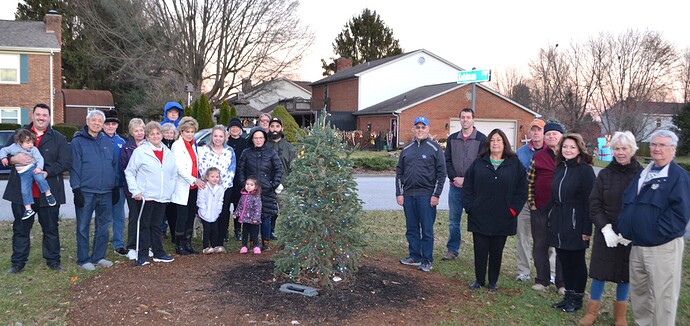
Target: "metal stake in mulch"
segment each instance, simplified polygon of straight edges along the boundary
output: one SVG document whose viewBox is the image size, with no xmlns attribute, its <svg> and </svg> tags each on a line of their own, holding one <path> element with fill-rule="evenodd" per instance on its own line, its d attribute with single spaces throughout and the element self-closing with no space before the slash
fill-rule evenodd
<svg viewBox="0 0 690 326">
<path fill-rule="evenodd" d="M 299 294 L 311 297 L 315 297 L 319 294 L 315 288 L 297 284 L 291 283 L 286 283 L 281 285 L 279 291 L 286 293 L 290 293 Z"/>
</svg>

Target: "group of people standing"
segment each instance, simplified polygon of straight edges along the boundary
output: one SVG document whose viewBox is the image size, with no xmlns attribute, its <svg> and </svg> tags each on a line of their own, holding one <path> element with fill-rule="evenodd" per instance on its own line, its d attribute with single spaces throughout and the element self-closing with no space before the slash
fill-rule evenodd
<svg viewBox="0 0 690 326">
<path fill-rule="evenodd" d="M 105 258 L 112 226 L 112 246 L 116 253 L 133 260 L 135 266 L 147 265 L 151 256 L 154 262 L 171 262 L 175 259 L 165 251 L 162 241 L 168 229 L 178 255 L 197 254 L 191 242 L 194 222 L 198 216 L 203 226 L 202 253 L 225 253 L 223 243 L 229 236 L 230 217 L 234 219 L 234 239 L 243 241 L 242 253 L 246 253 L 250 237 L 255 255 L 269 248 L 269 240 L 276 238 L 274 228 L 279 210 L 278 195 L 283 189 L 284 180 L 296 155 L 293 146 L 286 141 L 281 120 L 265 114 L 259 117 L 259 125 L 245 135 L 240 119 L 233 118 L 228 126 L 218 125 L 211 129 L 211 138 L 208 144 L 200 146 L 193 140 L 199 125 L 193 117 L 182 117 L 184 110 L 178 102 L 168 102 L 164 108 L 164 122 L 145 122 L 137 117 L 129 121 L 129 140 L 117 134 L 119 123 L 117 111 L 88 111 L 85 126 L 75 134 L 71 142 L 50 126 L 50 108 L 42 103 L 33 108 L 32 123 L 19 131 L 35 137 L 19 137 L 23 143 L 30 140 L 39 154 L 41 168 L 34 170 L 36 161 L 30 150 L 12 152 L 5 162 L 21 168 L 12 170 L 3 198 L 12 202 L 14 217 L 12 266 L 7 273 L 14 274 L 22 271 L 28 259 L 30 245 L 29 234 L 34 221 L 33 215 L 37 215 L 43 230 L 43 255 L 49 267 L 56 270 L 62 270 L 58 229 L 59 206 L 66 203 L 63 176 L 69 170 L 76 215 L 77 264 L 83 269 L 94 270 L 98 266 L 109 267 L 113 263 Z M 35 190 L 28 203 L 21 195 L 24 166 L 31 166 L 30 173 L 44 177 L 50 189 Z M 129 211 L 125 244 L 125 201 Z M 93 244 L 90 229 L 92 218 L 94 222 Z M 261 243 L 257 236 L 261 225 Z"/>
<path fill-rule="evenodd" d="M 673 161 L 678 139 L 673 132 L 659 130 L 650 137 L 651 162 L 644 170 L 635 155 L 637 147 L 634 135 L 629 132 L 615 132 L 610 143 L 615 159 L 596 176 L 582 136 L 575 133 L 566 133 L 561 125 L 537 119 L 531 122 L 528 134 L 531 140 L 514 152 L 504 132 L 496 128 L 486 136 L 474 128 L 474 110 L 464 108 L 459 114 L 462 129 L 448 137 L 445 150 L 428 136 L 428 118 L 421 116 L 414 120 L 414 140 L 403 148 L 396 169 L 396 196 L 405 213 L 409 256 L 399 261 L 428 272 L 432 268 L 434 230 L 436 207 L 447 176 L 449 183 L 449 233 L 446 253 L 441 260 L 457 259 L 460 251 L 460 223 L 463 207 L 468 216 L 468 229 L 473 239 L 475 279 L 468 287 L 474 291 L 486 286 L 490 292 L 497 292 L 503 251 L 508 236 L 516 235 L 517 281 L 528 281 L 531 277 L 530 257 L 534 260 L 536 275 L 533 290 L 544 291 L 553 283 L 564 298 L 551 306 L 567 312 L 574 312 L 582 307 L 588 275 L 592 279 L 586 313 L 580 321 L 581 325 L 592 325 L 597 317 L 606 281 L 617 284 L 614 317 L 616 325 L 627 325 L 626 314 L 629 292 L 636 323 L 643 325 L 674 325 L 679 295 L 684 233 L 690 217 L 690 176 Z M 585 256 L 592 237 L 593 241 L 589 271 Z M 486 281 L 488 264 L 488 286 Z"/>
</svg>

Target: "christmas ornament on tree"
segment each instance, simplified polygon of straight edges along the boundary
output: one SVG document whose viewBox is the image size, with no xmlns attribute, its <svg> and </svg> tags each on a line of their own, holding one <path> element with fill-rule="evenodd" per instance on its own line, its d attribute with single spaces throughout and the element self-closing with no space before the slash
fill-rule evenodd
<svg viewBox="0 0 690 326">
<path fill-rule="evenodd" d="M 279 242 L 283 249 L 274 255 L 275 265 L 275 273 L 300 283 L 315 283 L 321 285 L 331 285 L 331 280 L 335 277 L 346 280 L 356 272 L 364 241 L 364 232 L 361 223 L 363 213 L 361 201 L 358 197 L 352 162 L 349 158 L 339 133 L 326 119 L 328 113 L 322 112 L 319 121 L 311 127 L 306 129 L 306 134 L 296 146 L 299 157 L 293 162 L 291 172 L 286 183 L 285 196 L 286 200 L 282 202 L 280 223 L 275 227 L 280 235 Z"/>
</svg>

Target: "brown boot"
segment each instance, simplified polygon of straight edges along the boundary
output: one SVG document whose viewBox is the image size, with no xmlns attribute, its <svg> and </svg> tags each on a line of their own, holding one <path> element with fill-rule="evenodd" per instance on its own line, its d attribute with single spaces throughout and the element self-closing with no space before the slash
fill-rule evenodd
<svg viewBox="0 0 690 326">
<path fill-rule="evenodd" d="M 267 251 L 271 250 L 271 249 L 270 245 L 269 240 L 263 240 L 262 238 L 262 243 L 261 250 L 263 251 Z"/>
<path fill-rule="evenodd" d="M 579 325 L 585 325 L 589 326 L 593 325 L 596 320 L 599 311 L 601 306 L 601 301 L 591 300 L 591 299 L 588 301 L 586 314 L 579 320 Z"/>
<path fill-rule="evenodd" d="M 615 301 L 614 304 L 614 322 L 616 326 L 627 326 L 627 320 L 626 316 L 627 308 L 627 301 Z"/>
</svg>

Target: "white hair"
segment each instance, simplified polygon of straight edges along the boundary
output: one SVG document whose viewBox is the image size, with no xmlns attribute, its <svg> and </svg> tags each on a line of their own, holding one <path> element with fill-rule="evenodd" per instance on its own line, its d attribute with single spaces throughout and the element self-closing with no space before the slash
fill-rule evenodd
<svg viewBox="0 0 690 326">
<path fill-rule="evenodd" d="M 613 148 L 616 144 L 622 146 L 626 146 L 632 149 L 633 154 L 637 152 L 638 148 L 634 135 L 629 131 L 622 132 L 615 132 L 610 141 L 611 148 Z"/>
<path fill-rule="evenodd" d="M 96 109 L 88 112 L 86 118 L 86 120 L 89 120 L 96 116 L 100 116 L 104 122 L 106 118 L 104 112 L 100 110 Z"/>
<path fill-rule="evenodd" d="M 679 140 L 677 135 L 673 132 L 668 130 L 659 130 L 655 132 L 650 136 L 650 140 L 656 137 L 661 137 L 670 138 L 671 140 L 671 146 L 673 147 L 677 147 L 678 141 Z"/>
</svg>

